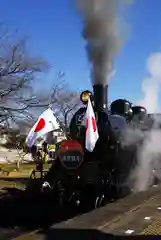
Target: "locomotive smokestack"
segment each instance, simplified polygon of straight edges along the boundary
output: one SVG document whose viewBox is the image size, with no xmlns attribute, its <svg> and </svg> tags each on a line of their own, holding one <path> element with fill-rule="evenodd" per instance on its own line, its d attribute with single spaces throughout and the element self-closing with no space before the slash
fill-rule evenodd
<svg viewBox="0 0 161 240">
<path fill-rule="evenodd" d="M 94 86 L 93 84 L 94 98 L 96 109 L 102 111 L 107 108 L 108 101 L 107 97 L 108 93 L 107 94 L 108 89 L 108 85 L 99 84 L 95 84 Z"/>
</svg>

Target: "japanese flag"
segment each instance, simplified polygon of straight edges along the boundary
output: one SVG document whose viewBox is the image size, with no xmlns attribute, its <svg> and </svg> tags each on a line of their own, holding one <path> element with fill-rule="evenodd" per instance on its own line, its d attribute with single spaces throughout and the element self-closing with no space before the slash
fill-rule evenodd
<svg viewBox="0 0 161 240">
<path fill-rule="evenodd" d="M 91 102 L 90 98 L 88 101 L 88 103 L 86 113 L 84 117 L 84 121 L 86 122 L 86 133 L 85 146 L 88 151 L 92 152 L 99 137 L 98 132 L 95 116 Z"/>
<path fill-rule="evenodd" d="M 47 133 L 56 129 L 59 129 L 59 125 L 57 121 L 55 116 L 54 116 L 52 111 L 51 109 L 47 109 L 40 115 L 37 121 L 31 129 L 26 139 L 26 143 L 28 147 L 30 147 L 34 144 L 35 140 L 41 136 L 45 135 Z"/>
</svg>

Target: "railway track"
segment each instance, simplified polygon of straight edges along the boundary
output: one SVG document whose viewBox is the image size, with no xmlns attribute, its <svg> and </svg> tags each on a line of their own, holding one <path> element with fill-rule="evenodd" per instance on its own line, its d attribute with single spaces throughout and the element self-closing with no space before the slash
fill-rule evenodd
<svg viewBox="0 0 161 240">
<path fill-rule="evenodd" d="M 56 236 L 62 238 L 64 234 L 65 239 L 72 236 L 82 236 L 83 240 L 87 236 L 94 234 L 100 239 L 108 234 L 125 235 L 129 228 L 133 232 L 130 234 L 137 234 L 147 232 L 143 230 L 153 221 L 160 217 L 161 212 L 157 208 L 161 207 L 161 186 L 152 187 L 152 188 L 145 192 L 141 192 L 137 194 L 131 195 L 114 203 L 109 204 L 101 208 L 88 213 L 77 216 L 64 209 L 60 211 L 49 204 L 48 206 L 43 208 L 40 202 L 36 198 L 33 203 L 26 199 L 24 200 L 22 196 L 18 198 L 18 194 L 10 203 L 12 197 L 11 194 L 5 195 L 5 192 L 3 196 L 5 199 L 3 203 L 0 207 L 1 212 L 0 239 L 13 239 L 22 240 L 29 239 L 27 240 L 38 239 L 51 239 L 48 237 Z M 148 221 L 143 219 L 147 217 L 151 218 Z M 2 196 L 1 194 L 0 202 L 2 202 Z M 26 210 L 24 213 L 24 207 Z"/>
</svg>

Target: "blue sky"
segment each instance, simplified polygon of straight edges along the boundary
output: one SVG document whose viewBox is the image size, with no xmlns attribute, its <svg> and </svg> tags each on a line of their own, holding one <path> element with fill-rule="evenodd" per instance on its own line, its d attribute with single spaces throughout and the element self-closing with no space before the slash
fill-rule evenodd
<svg viewBox="0 0 161 240">
<path fill-rule="evenodd" d="M 83 89 L 91 88 L 91 85 L 89 77 L 89 64 L 87 60 L 85 49 L 85 43 L 81 36 L 81 20 L 73 5 L 73 0 L 5 0 L 1 0 L 1 11 L 0 20 L 6 23 L 11 30 L 19 29 L 20 35 L 29 37 L 29 47 L 34 54 L 43 56 L 45 58 L 52 64 L 53 68 L 44 78 L 41 83 L 41 86 L 51 85 L 57 71 L 64 71 L 66 75 L 66 79 L 73 88 L 82 90 Z M 161 50 L 161 0 L 135 0 L 133 5 L 128 10 L 126 17 L 130 27 L 129 36 L 123 47 L 115 58 L 115 62 L 116 74 L 110 85 L 109 92 L 110 100 L 120 97 L 124 97 L 134 101 L 136 101 L 141 98 L 141 83 L 143 78 L 147 76 L 146 67 L 146 59 L 150 54 Z"/>
</svg>

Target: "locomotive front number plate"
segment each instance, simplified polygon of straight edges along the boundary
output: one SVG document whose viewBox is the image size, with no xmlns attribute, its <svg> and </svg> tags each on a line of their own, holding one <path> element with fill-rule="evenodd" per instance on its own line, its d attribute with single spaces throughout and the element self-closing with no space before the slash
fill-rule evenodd
<svg viewBox="0 0 161 240">
<path fill-rule="evenodd" d="M 81 158 L 83 157 L 79 156 L 63 156 L 63 157 L 62 161 L 65 162 L 79 162 L 77 163 L 81 162 Z"/>
<path fill-rule="evenodd" d="M 71 169 L 75 169 L 79 167 L 82 164 L 83 160 L 83 154 L 79 151 L 68 151 L 61 153 L 59 157 L 60 157 L 60 160 L 62 164 L 65 168 Z"/>
</svg>

